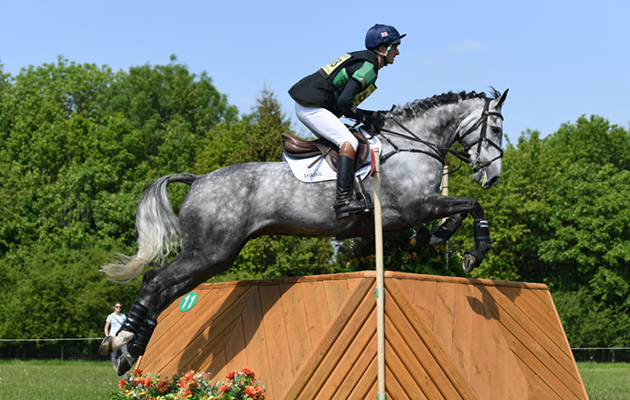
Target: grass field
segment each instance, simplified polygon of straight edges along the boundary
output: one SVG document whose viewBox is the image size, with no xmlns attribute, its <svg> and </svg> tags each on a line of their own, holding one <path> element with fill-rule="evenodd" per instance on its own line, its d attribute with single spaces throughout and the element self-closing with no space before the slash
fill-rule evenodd
<svg viewBox="0 0 630 400">
<path fill-rule="evenodd" d="M 119 379 L 116 375 L 110 363 L 104 362 L 54 361 L 38 361 L 0 360 L 0 400 L 108 400 L 110 393 L 115 392 L 118 388 Z M 591 400 L 630 400 L 630 364 L 625 363 L 603 364 L 580 362 L 578 366 L 588 394 Z"/>
</svg>

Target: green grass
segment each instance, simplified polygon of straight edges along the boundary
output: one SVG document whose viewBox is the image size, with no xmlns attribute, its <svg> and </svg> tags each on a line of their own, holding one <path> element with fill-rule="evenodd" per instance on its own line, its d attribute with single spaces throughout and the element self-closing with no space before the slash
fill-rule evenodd
<svg viewBox="0 0 630 400">
<path fill-rule="evenodd" d="M 578 362 L 577 364 L 588 395 L 591 400 L 630 400 L 630 364 L 626 363 L 606 363 Z"/>
<path fill-rule="evenodd" d="M 0 400 L 29 400 L 33 399 L 42 400 L 108 400 L 110 393 L 117 391 L 119 379 L 110 362 L 90 362 L 53 360 L 49 361 L 36 360 L 32 361 L 8 360 L 0 360 Z"/>
<path fill-rule="evenodd" d="M 117 391 L 119 379 L 109 362 L 51 361 L 38 361 L 0 360 L 0 400 L 29 400 L 33 399 L 42 400 L 109 400 L 110 393 Z M 599 363 L 578 362 L 578 366 L 590 400 L 630 400 L 630 364 L 626 363 L 603 364 Z"/>
</svg>

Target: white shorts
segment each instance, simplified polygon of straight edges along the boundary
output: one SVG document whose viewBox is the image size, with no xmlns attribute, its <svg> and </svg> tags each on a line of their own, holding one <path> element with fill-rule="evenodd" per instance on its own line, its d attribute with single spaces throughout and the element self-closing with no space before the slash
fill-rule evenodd
<svg viewBox="0 0 630 400">
<path fill-rule="evenodd" d="M 358 140 L 352 135 L 348 129 L 335 115 L 325 108 L 314 108 L 304 107 L 296 102 L 295 109 L 297 118 L 310 130 L 316 135 L 329 140 L 339 147 L 346 142 L 350 142 L 356 152 L 358 146 Z"/>
</svg>

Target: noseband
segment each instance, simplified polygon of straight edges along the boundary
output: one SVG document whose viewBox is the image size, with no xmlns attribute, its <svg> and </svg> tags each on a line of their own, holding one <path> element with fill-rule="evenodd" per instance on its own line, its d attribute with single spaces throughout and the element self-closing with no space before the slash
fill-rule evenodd
<svg viewBox="0 0 630 400">
<path fill-rule="evenodd" d="M 491 99 L 485 99 L 484 110 L 472 127 L 467 130 L 464 134 L 458 136 L 457 140 L 464 145 L 465 151 L 458 151 L 447 148 L 439 147 L 434 144 L 420 138 L 405 126 L 396 118 L 392 116 L 387 118 L 392 119 L 396 124 L 411 136 L 398 132 L 385 129 L 381 129 L 378 133 L 384 139 L 395 149 L 382 156 L 383 161 L 399 152 L 413 152 L 426 154 L 438 160 L 444 165 L 445 161 L 445 156 L 447 152 L 452 154 L 461 161 L 465 162 L 473 167 L 473 171 L 476 172 L 488 166 L 493 162 L 503 157 L 503 151 L 500 146 L 488 139 L 486 133 L 489 116 L 496 116 L 503 120 L 501 113 L 489 111 L 489 106 Z M 414 149 L 402 149 L 395 145 L 383 132 L 424 144 L 430 150 Z M 483 162 L 479 159 L 482 143 L 485 141 L 494 147 L 499 150 L 499 155 L 490 161 Z M 462 141 L 465 137 L 477 129 L 481 125 L 481 132 L 478 140 L 467 146 Z M 468 151 L 475 145 L 477 145 L 477 160 L 471 160 Z M 461 168 L 461 162 L 460 166 L 449 173 L 453 173 Z"/>
</svg>

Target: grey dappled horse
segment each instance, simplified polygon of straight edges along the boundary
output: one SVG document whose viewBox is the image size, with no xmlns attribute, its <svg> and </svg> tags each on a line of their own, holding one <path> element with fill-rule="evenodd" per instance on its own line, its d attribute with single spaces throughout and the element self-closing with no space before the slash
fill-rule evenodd
<svg viewBox="0 0 630 400">
<path fill-rule="evenodd" d="M 336 182 L 304 183 L 295 178 L 286 162 L 265 162 L 232 165 L 198 176 L 188 173 L 173 174 L 157 179 L 146 190 L 137 209 L 138 253 L 132 257 L 121 256 L 117 262 L 101 268 L 113 281 L 125 282 L 136 276 L 154 259 L 162 259 L 173 249 L 181 245 L 181 250 L 174 261 L 145 273 L 138 297 L 116 337 L 105 339 L 100 348 L 101 355 L 112 352 L 135 338 L 130 354 L 119 359 L 118 374 L 123 375 L 144 352 L 161 312 L 178 297 L 190 291 L 211 277 L 230 268 L 247 241 L 263 235 L 288 235 L 310 237 L 359 237 L 373 234 L 373 227 L 364 222 L 373 217 L 370 213 L 337 220 L 333 206 L 336 189 Z M 502 117 L 501 108 L 506 98 L 507 90 L 502 94 L 493 90 L 492 98 L 482 93 L 448 93 L 395 108 L 387 114 L 380 136 L 382 142 L 381 163 L 382 218 L 384 231 L 391 231 L 447 217 L 447 221 L 430 236 L 430 243 L 442 243 L 450 238 L 469 213 L 474 217 L 475 248 L 465 253 L 464 268 L 468 273 L 481 263 L 490 246 L 489 231 L 483 208 L 475 199 L 440 195 L 444 157 L 454 143 L 458 140 L 466 150 L 457 154 L 472 165 L 474 181 L 487 190 L 498 182 L 501 170 Z M 173 211 L 167 195 L 167 186 L 174 182 L 186 183 L 191 186 L 182 204 L 178 218 Z M 372 191 L 372 178 L 366 178 L 365 185 L 368 194 Z"/>
</svg>

